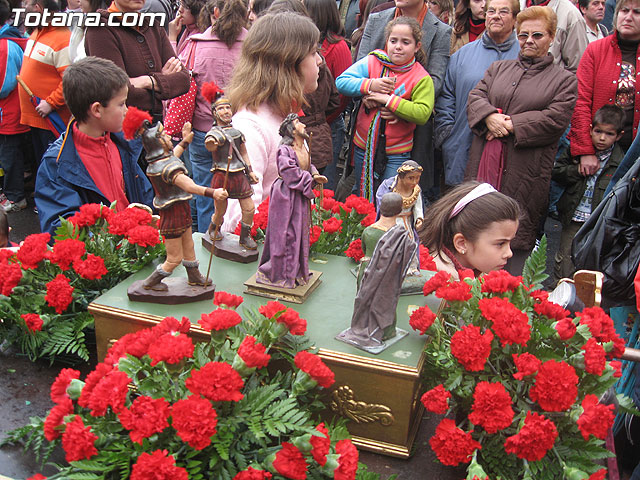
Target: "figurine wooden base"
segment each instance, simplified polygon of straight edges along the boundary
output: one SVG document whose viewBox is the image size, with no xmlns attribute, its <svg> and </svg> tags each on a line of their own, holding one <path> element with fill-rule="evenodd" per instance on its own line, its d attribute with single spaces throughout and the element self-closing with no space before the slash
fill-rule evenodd
<svg viewBox="0 0 640 480">
<path fill-rule="evenodd" d="M 259 257 L 258 250 L 249 250 L 239 245 L 239 236 L 231 233 L 223 233 L 223 238 L 213 243 L 208 234 L 203 235 L 202 240 L 202 245 L 209 253 L 213 247 L 213 254 L 218 257 L 235 262 L 242 263 L 249 263 L 257 261 Z"/>
<path fill-rule="evenodd" d="M 144 280 L 135 281 L 128 289 L 127 294 L 131 301 L 155 303 L 173 305 L 189 303 L 213 299 L 216 287 L 214 284 L 206 286 L 189 285 L 186 278 L 175 278 L 169 277 L 161 281 L 169 287 L 168 291 L 160 291 L 149 289 L 144 289 L 143 284 Z"/>
<path fill-rule="evenodd" d="M 436 313 L 441 301 L 433 296 L 425 297 L 421 295 L 400 297 L 396 312 L 398 328 L 409 331 L 407 336 L 376 355 L 358 349 L 354 346 L 338 341 L 334 337 L 350 325 L 355 294 L 355 278 L 348 273 L 353 264 L 350 258 L 326 255 L 326 261 L 313 263 L 313 267 L 323 273 L 323 280 L 304 304 L 298 305 L 282 302 L 298 311 L 301 317 L 307 320 L 307 336 L 320 348 L 319 355 L 335 374 L 335 385 L 325 391 L 324 400 L 327 407 L 323 417 L 328 421 L 336 415 L 349 420 L 347 426 L 357 447 L 382 454 L 405 458 L 409 456 L 422 416 L 423 409 L 420 399 L 423 389 L 420 376 L 425 362 L 424 347 L 426 338 L 409 328 L 409 315 L 417 307 L 426 304 Z M 210 313 L 214 308 L 210 299 L 174 307 L 160 304 L 135 302 L 128 299 L 127 290 L 132 282 L 145 279 L 156 266 L 151 264 L 96 299 L 88 308 L 94 317 L 99 362 L 103 360 L 110 345 L 125 334 L 154 326 L 166 316 L 188 317 L 192 323 L 189 335 L 196 341 L 208 340 L 210 334 L 197 323 L 203 313 Z M 243 294 L 244 282 L 255 270 L 255 264 L 242 264 L 217 258 L 213 259 L 210 276 L 217 285 L 217 289 L 238 295 Z M 267 302 L 259 296 L 245 295 L 243 304 L 237 309 L 242 316 Z M 207 264 L 210 255 L 201 245 L 201 234 L 195 233 L 196 254 L 201 266 Z M 183 267 L 178 267 L 172 276 L 181 275 L 187 277 Z"/>
<path fill-rule="evenodd" d="M 256 273 L 244 283 L 246 287 L 245 293 L 258 296 L 286 301 L 299 304 L 304 303 L 312 292 L 322 283 L 320 279 L 322 272 L 310 270 L 311 276 L 307 284 L 293 289 L 277 287 L 256 282 Z"/>
<path fill-rule="evenodd" d="M 374 344 L 374 340 L 370 339 L 371 344 L 369 345 L 362 344 L 347 337 L 347 333 L 350 329 L 350 328 L 343 331 L 335 337 L 335 339 L 354 346 L 359 349 L 373 354 L 378 354 L 385 350 L 392 345 L 396 343 L 410 333 L 402 329 L 396 328 L 396 335 L 392 338 L 384 341 L 380 344 Z"/>
</svg>

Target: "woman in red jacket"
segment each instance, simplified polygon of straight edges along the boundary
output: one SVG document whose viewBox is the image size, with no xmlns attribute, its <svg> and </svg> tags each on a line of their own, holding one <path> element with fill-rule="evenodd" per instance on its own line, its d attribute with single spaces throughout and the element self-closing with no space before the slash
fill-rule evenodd
<svg viewBox="0 0 640 480">
<path fill-rule="evenodd" d="M 578 85 L 578 98 L 571 122 L 571 131 L 569 137 L 571 144 L 571 152 L 573 156 L 580 156 L 580 174 L 591 175 L 598 171 L 599 165 L 590 136 L 590 124 L 595 112 L 605 104 L 616 104 L 625 111 L 624 135 L 618 143 L 624 151 L 628 149 L 637 132 L 638 123 L 640 119 L 640 97 L 636 77 L 640 63 L 640 16 L 638 0 L 628 0 L 617 5 L 615 15 L 615 30 L 613 34 L 591 43 L 584 52 L 577 71 Z"/>
</svg>

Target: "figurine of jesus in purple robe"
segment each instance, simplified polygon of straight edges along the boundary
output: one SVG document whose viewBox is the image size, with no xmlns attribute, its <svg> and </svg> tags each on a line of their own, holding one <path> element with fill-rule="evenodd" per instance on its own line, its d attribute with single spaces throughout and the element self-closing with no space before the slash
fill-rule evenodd
<svg viewBox="0 0 640 480">
<path fill-rule="evenodd" d="M 312 188 L 314 183 L 323 184 L 327 182 L 327 178 L 319 174 L 311 164 L 308 147 L 305 141 L 309 138 L 304 125 L 295 114 L 289 114 L 281 124 L 279 133 L 283 137 L 277 153 L 277 165 L 279 176 L 271 187 L 267 228 L 263 251 L 256 278 L 258 283 L 284 288 L 295 288 L 301 285 L 306 285 L 310 277 L 308 262 L 310 243 L 309 239 L 311 214 L 310 203 L 314 196 Z"/>
</svg>

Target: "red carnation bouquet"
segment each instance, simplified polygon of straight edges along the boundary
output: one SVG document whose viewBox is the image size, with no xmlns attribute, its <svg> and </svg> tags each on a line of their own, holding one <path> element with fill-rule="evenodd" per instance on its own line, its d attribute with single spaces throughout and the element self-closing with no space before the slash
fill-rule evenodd
<svg viewBox="0 0 640 480">
<path fill-rule="evenodd" d="M 213 313 L 201 315 L 200 325 L 212 334 L 208 341 L 195 343 L 188 334 L 196 322 L 168 317 L 153 327 L 127 334 L 110 347 L 103 361 L 82 380 L 79 371 L 68 368 L 61 371 L 51 388 L 52 409 L 46 417 L 32 423 L 32 430 L 26 433 L 24 428 L 16 431 L 31 438 L 30 446 L 43 444 L 47 453 L 60 443 L 68 463 L 50 478 L 119 478 L 168 480 L 183 479 L 331 479 L 354 480 L 358 466 L 358 453 L 341 421 L 328 426 L 318 420 L 321 390 L 334 384 L 334 375 L 318 355 L 308 350 L 309 343 L 305 336 L 306 324 L 295 311 L 277 302 L 269 302 L 258 310 L 236 311 L 244 301 L 242 297 L 217 291 Z"/>
<path fill-rule="evenodd" d="M 575 479 L 604 478 L 604 471 L 600 461 L 613 455 L 604 446 L 606 436 L 614 422 L 614 406 L 600 403 L 599 397 L 615 384 L 620 373 L 614 360 L 624 352 L 625 343 L 615 331 L 612 320 L 598 307 L 587 308 L 573 316 L 566 310 L 548 300 L 546 294 L 540 290 L 544 275 L 546 239 L 528 260 L 522 277 L 513 277 L 505 271 L 496 271 L 477 277 L 454 281 L 446 272 L 439 272 L 424 285 L 424 293 L 443 299 L 443 304 L 437 316 L 424 305 L 411 316 L 410 326 L 431 338 L 426 347 L 426 393 L 421 397 L 426 410 L 444 416 L 429 443 L 439 460 L 448 466 L 468 465 L 468 479 Z M 627 397 L 617 395 L 621 410 L 634 412 L 632 401 Z"/>
<path fill-rule="evenodd" d="M 54 238 L 47 233 L 29 235 L 16 252 L 2 250 L 0 254 L 0 308 L 3 320 L 0 324 L 0 342 L 12 343 L 32 360 L 43 357 L 53 360 L 61 355 L 71 362 L 90 359 L 85 342 L 85 329 L 94 323 L 87 311 L 88 304 L 103 292 L 111 288 L 164 252 L 162 240 L 150 211 L 140 208 L 128 208 L 116 213 L 114 209 L 99 204 L 85 204 L 74 215 L 62 220 Z"/>
</svg>

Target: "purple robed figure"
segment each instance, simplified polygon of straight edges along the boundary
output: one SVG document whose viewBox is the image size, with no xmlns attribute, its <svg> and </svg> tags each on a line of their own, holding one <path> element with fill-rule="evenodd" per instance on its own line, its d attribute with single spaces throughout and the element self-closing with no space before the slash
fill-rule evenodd
<svg viewBox="0 0 640 480">
<path fill-rule="evenodd" d="M 310 276 L 308 261 L 310 243 L 309 239 L 310 223 L 310 201 L 314 198 L 313 183 L 326 183 L 326 178 L 318 174 L 310 162 L 309 154 L 304 141 L 308 137 L 303 125 L 295 114 L 289 114 L 279 128 L 283 140 L 277 151 L 277 165 L 279 176 L 271 187 L 267 229 L 262 256 L 256 277 L 256 282 L 284 288 L 293 288 L 307 283 Z"/>
</svg>

